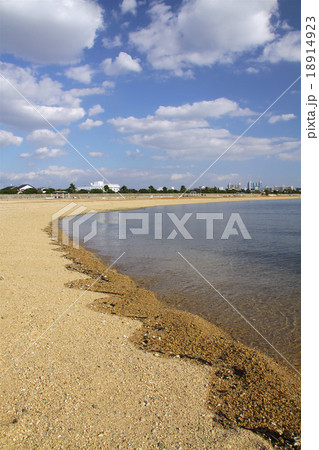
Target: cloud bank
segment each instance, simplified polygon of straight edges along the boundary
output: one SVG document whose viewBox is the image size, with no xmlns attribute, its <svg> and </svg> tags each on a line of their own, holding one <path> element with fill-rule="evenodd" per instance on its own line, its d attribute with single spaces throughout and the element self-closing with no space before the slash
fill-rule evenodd
<svg viewBox="0 0 319 450">
<path fill-rule="evenodd" d="M 1 39 L 3 51 L 10 53 L 25 60 L 43 64 L 53 63 L 62 64 L 70 64 L 78 61 L 84 49 L 89 49 L 93 47 L 98 30 L 102 28 L 103 24 L 102 8 L 95 2 L 87 0 L 15 0 L 10 2 L 0 2 L 0 12 L 2 17 L 1 26 Z"/>
<path fill-rule="evenodd" d="M 163 3 L 154 3 L 149 10 L 150 24 L 140 30 L 130 33 L 130 40 L 142 53 L 146 54 L 148 61 L 154 69 L 163 69 L 171 71 L 178 75 L 185 74 L 185 71 L 193 66 L 211 66 L 212 64 L 232 62 L 235 58 L 244 52 L 251 51 L 274 40 L 276 36 L 271 23 L 271 19 L 278 9 L 277 0 L 254 0 L 242 2 L 231 0 L 224 2 L 216 0 L 189 0 L 183 2 L 181 7 L 177 11 L 173 11 L 169 6 Z"/>
</svg>

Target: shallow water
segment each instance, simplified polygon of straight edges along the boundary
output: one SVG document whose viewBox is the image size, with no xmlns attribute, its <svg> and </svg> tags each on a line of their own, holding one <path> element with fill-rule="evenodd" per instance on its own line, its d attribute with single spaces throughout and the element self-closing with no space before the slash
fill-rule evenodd
<svg viewBox="0 0 319 450">
<path fill-rule="evenodd" d="M 109 262 L 114 261 L 125 250 L 125 254 L 116 265 L 118 270 L 131 276 L 142 286 L 155 291 L 170 304 L 202 316 L 223 328 L 233 337 L 270 355 L 280 361 L 281 357 L 273 347 L 296 367 L 300 368 L 300 199 L 276 200 L 165 206 L 135 210 L 134 213 L 147 213 L 146 219 L 149 224 L 148 234 L 132 234 L 129 228 L 141 228 L 141 220 L 129 220 L 126 225 L 127 239 L 119 239 L 119 215 L 125 212 L 98 213 L 80 226 L 80 242 L 91 231 L 92 221 L 96 221 L 98 233 L 83 246 Z M 231 213 L 238 213 L 252 239 L 244 239 L 238 224 L 233 225 L 239 232 L 221 240 Z M 174 213 L 179 220 L 187 213 L 191 214 L 184 227 L 193 239 L 186 239 L 178 230 L 175 239 L 167 239 L 171 232 L 176 228 L 167 213 Z M 206 239 L 206 221 L 196 219 L 196 213 L 223 213 L 223 219 L 214 220 L 213 239 Z M 159 219 L 162 219 L 162 239 L 153 239 L 160 234 Z M 72 224 L 76 218 L 69 223 L 69 234 L 72 235 Z M 155 231 L 154 224 L 155 216 L 158 222 Z M 132 211 L 126 211 L 128 219 Z"/>
</svg>

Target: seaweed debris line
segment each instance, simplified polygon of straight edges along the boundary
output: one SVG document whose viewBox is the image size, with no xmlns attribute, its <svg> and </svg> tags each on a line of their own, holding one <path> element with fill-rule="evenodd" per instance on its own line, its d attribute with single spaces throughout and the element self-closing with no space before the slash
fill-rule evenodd
<svg viewBox="0 0 319 450">
<path fill-rule="evenodd" d="M 216 326 L 193 314 L 173 309 L 157 299 L 153 292 L 141 288 L 129 277 L 109 268 L 90 252 L 82 248 L 74 249 L 71 240 L 67 247 L 60 242 L 60 246 L 66 257 L 72 261 L 66 268 L 88 275 L 87 279 L 76 280 L 66 284 L 70 288 L 88 290 L 101 293 L 101 297 L 88 305 L 89 308 L 100 313 L 114 314 L 137 319 L 143 324 L 130 338 L 140 350 L 152 352 L 159 357 L 172 357 L 183 358 L 211 367 L 211 377 L 207 400 L 207 406 L 214 415 L 214 421 L 226 427 L 241 427 L 261 435 L 277 447 L 290 448 L 300 447 L 300 379 L 291 369 L 280 365 L 267 356 L 234 340 Z"/>
</svg>

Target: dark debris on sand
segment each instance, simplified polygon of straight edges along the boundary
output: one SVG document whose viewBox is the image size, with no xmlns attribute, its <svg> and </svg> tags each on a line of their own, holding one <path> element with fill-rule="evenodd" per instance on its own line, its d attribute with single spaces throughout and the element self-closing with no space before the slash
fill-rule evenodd
<svg viewBox="0 0 319 450">
<path fill-rule="evenodd" d="M 75 249 L 71 246 L 62 246 L 65 256 L 73 262 L 67 268 L 88 275 L 88 278 L 69 282 L 68 287 L 94 291 L 105 295 L 87 306 L 93 310 L 103 313 L 115 314 L 140 320 L 143 325 L 130 338 L 141 350 L 153 352 L 158 356 L 186 358 L 211 367 L 211 379 L 207 401 L 207 406 L 214 414 L 214 420 L 226 427 L 241 427 L 257 433 L 270 440 L 275 447 L 290 448 L 298 448 L 300 444 L 300 378 L 289 368 L 278 364 L 267 356 L 255 350 L 236 342 L 220 329 L 202 318 L 190 313 L 172 309 L 157 299 L 153 292 L 140 288 L 131 278 L 107 267 L 91 253 L 81 248 Z"/>
</svg>

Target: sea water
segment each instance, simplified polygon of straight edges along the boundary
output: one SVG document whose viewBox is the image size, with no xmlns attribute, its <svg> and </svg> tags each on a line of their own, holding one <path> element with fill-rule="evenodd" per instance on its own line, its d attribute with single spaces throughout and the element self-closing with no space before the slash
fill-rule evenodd
<svg viewBox="0 0 319 450">
<path fill-rule="evenodd" d="M 115 266 L 120 272 L 130 275 L 143 287 L 153 290 L 170 305 L 199 315 L 223 328 L 235 339 L 260 350 L 279 360 L 283 356 L 296 367 L 300 368 L 300 200 L 296 199 L 211 203 L 187 205 L 161 206 L 123 212 L 97 213 L 80 226 L 80 244 L 108 263 L 114 261 L 125 251 Z M 213 228 L 207 240 L 208 221 L 199 218 L 212 213 L 219 214 L 218 219 L 213 220 Z M 71 236 L 76 217 L 67 224 L 62 222 L 62 226 Z M 83 244 L 83 238 L 96 229 L 96 235 Z"/>
</svg>

